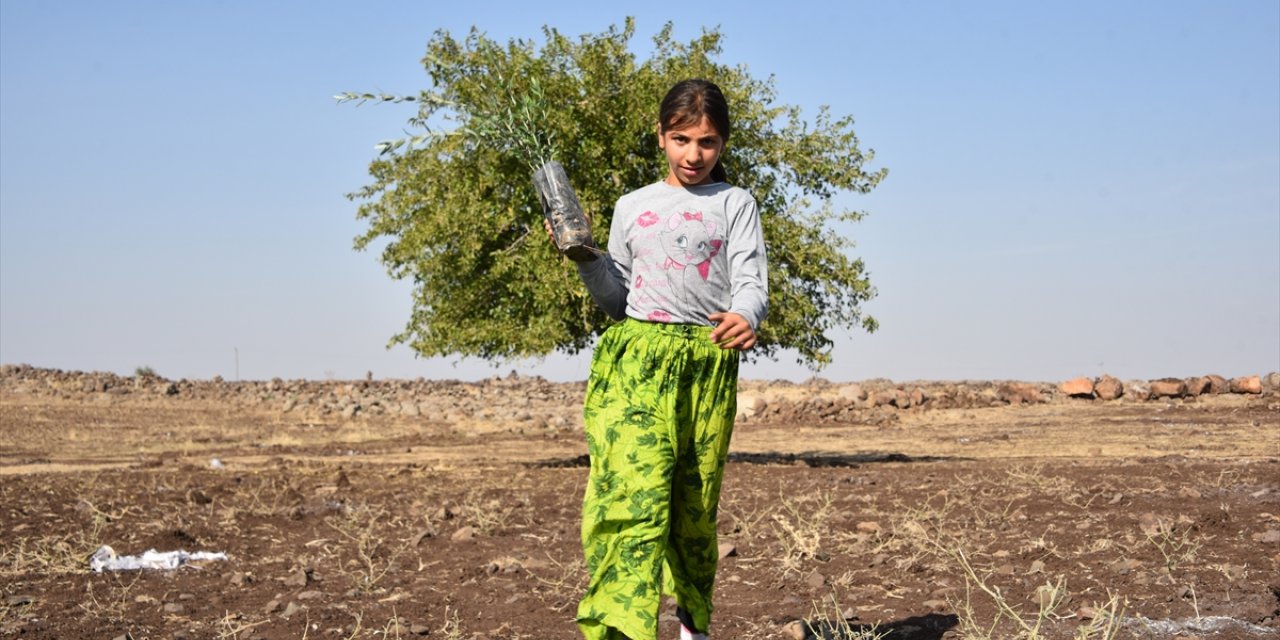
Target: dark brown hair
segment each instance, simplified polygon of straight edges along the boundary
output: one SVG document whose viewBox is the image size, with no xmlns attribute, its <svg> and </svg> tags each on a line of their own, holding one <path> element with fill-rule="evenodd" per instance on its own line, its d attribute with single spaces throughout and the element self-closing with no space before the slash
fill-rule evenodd
<svg viewBox="0 0 1280 640">
<path fill-rule="evenodd" d="M 679 82 L 668 91 L 660 104 L 659 123 L 661 132 L 699 125 L 705 116 L 716 130 L 725 144 L 729 141 L 731 126 L 727 102 L 719 87 L 710 81 L 699 79 L 690 79 Z M 723 153 L 710 174 L 713 180 L 724 182 L 727 178 L 723 165 Z"/>
</svg>

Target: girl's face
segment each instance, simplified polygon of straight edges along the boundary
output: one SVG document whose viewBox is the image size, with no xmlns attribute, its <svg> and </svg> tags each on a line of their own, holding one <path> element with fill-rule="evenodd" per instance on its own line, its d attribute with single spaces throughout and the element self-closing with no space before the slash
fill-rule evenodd
<svg viewBox="0 0 1280 640">
<path fill-rule="evenodd" d="M 683 128 L 674 128 L 664 132 L 659 124 L 659 145 L 666 153 L 669 165 L 669 174 L 664 181 L 674 186 L 689 186 L 705 184 L 712 182 L 711 171 L 718 161 L 724 146 L 724 141 L 708 119 L 704 117 L 699 124 Z"/>
</svg>

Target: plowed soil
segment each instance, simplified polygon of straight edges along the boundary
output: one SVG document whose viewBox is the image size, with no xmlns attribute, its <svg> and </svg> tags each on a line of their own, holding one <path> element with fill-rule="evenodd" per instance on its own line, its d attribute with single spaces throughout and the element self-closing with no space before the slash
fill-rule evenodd
<svg viewBox="0 0 1280 640">
<path fill-rule="evenodd" d="M 213 399 L 29 393 L 0 391 L 0 636 L 31 638 L 455 638 L 501 640 L 578 638 L 572 615 L 585 580 L 579 547 L 579 503 L 587 472 L 582 432 L 572 419 L 550 423 L 456 414 L 315 415 Z M 731 639 L 810 637 L 959 638 L 963 637 L 1280 638 L 1280 397 L 1262 393 L 1137 402 L 1061 401 L 1027 405 L 853 412 L 835 421 L 797 413 L 764 415 L 739 423 L 726 473 L 720 523 L 723 558 L 717 583 L 713 637 Z M 90 572 L 87 558 L 104 544 L 123 556 L 148 550 L 225 551 L 229 560 L 195 563 L 170 571 Z M 661 638 L 678 638 L 672 604 L 663 609 Z M 563 385 L 566 415 L 574 415 L 582 385 Z M 493 402 L 521 405 L 520 388 Z"/>
</svg>

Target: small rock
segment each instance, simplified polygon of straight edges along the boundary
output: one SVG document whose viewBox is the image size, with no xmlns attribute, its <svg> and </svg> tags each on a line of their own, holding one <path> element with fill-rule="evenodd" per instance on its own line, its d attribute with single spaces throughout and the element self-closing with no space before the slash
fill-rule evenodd
<svg viewBox="0 0 1280 640">
<path fill-rule="evenodd" d="M 1275 543 L 1280 542 L 1280 530 L 1276 529 L 1270 529 L 1262 533 L 1254 534 L 1250 537 L 1256 541 L 1262 543 Z"/>
<path fill-rule="evenodd" d="M 1130 559 L 1113 562 L 1111 566 L 1114 571 L 1121 575 L 1125 575 L 1140 568 L 1141 564 L 1136 560 Z"/>
<path fill-rule="evenodd" d="M 1229 387 L 1232 393 L 1243 394 L 1261 394 L 1263 389 L 1260 376 L 1256 376 L 1239 377 L 1231 379 Z"/>
<path fill-rule="evenodd" d="M 723 541 L 718 544 L 719 558 L 722 559 L 738 556 L 738 550 L 734 541 Z"/>
<path fill-rule="evenodd" d="M 894 389 L 892 392 L 892 397 L 891 404 L 900 409 L 908 409 L 913 406 L 912 397 L 909 393 L 901 389 Z"/>
<path fill-rule="evenodd" d="M 163 612 L 171 614 L 180 614 L 185 611 L 185 607 L 180 603 L 166 603 L 163 607 Z"/>
<path fill-rule="evenodd" d="M 762 396 L 747 394 L 738 397 L 737 403 L 739 415 L 743 415 L 749 418 L 762 414 L 767 409 L 768 403 Z"/>
<path fill-rule="evenodd" d="M 34 600 L 33 596 L 22 594 L 10 596 L 6 599 L 6 604 L 10 607 L 15 607 L 30 605 Z"/>
<path fill-rule="evenodd" d="M 1108 401 L 1120 398 L 1124 392 L 1124 386 L 1119 380 L 1109 375 L 1103 375 L 1094 383 L 1094 391 L 1098 399 Z"/>
<path fill-rule="evenodd" d="M 1190 487 L 1182 487 L 1179 491 L 1179 496 L 1185 498 L 1194 499 L 1198 499 L 1202 497 L 1201 492 L 1194 488 Z"/>
<path fill-rule="evenodd" d="M 464 526 L 455 531 L 451 536 L 451 540 L 455 542 L 460 542 L 473 540 L 475 538 L 476 534 L 474 527 L 468 526 Z"/>
<path fill-rule="evenodd" d="M 812 571 L 805 579 L 805 584 L 812 588 L 817 589 L 824 587 L 827 583 L 827 578 L 821 573 L 817 571 Z"/>
<path fill-rule="evenodd" d="M 1185 382 L 1187 395 L 1191 397 L 1197 397 L 1201 395 L 1209 393 L 1212 386 L 1211 382 L 1207 376 L 1200 376 L 1202 377 L 1188 378 Z"/>
<path fill-rule="evenodd" d="M 302 607 L 295 602 L 290 602 L 285 608 L 281 615 L 286 618 L 289 618 L 301 611 Z"/>
<path fill-rule="evenodd" d="M 877 534 L 881 531 L 881 527 L 879 523 L 875 521 L 865 521 L 857 523 L 856 530 L 863 533 L 873 534 Z"/>
<path fill-rule="evenodd" d="M 1128 382 L 1124 386 L 1124 396 L 1130 400 L 1136 402 L 1142 402 L 1150 399 L 1151 395 L 1150 387 L 1145 381 L 1136 380 Z"/>
<path fill-rule="evenodd" d="M 782 629 L 782 634 L 790 640 L 805 640 L 809 635 L 807 627 L 804 622 L 798 620 L 787 623 Z"/>
<path fill-rule="evenodd" d="M 431 628 L 420 623 L 415 623 L 409 626 L 409 633 L 413 635 L 426 636 L 430 634 Z"/>
<path fill-rule="evenodd" d="M 918 407 L 923 406 L 925 402 L 929 400 L 929 395 L 922 389 L 916 386 L 910 393 L 910 398 L 912 406 Z"/>
<path fill-rule="evenodd" d="M 1185 381 L 1173 378 L 1163 378 L 1149 382 L 1150 395 L 1154 398 L 1167 397 L 1181 397 L 1185 395 L 1187 390 Z"/>
<path fill-rule="evenodd" d="M 229 582 L 232 586 L 243 587 L 252 583 L 253 581 L 252 575 L 244 572 L 235 572 L 230 577 Z"/>
<path fill-rule="evenodd" d="M 1045 562 L 1038 560 L 1034 560 L 1031 565 L 1029 573 L 1036 574 L 1044 572 L 1045 568 Z"/>
<path fill-rule="evenodd" d="M 298 593 L 296 597 L 299 600 L 307 600 L 319 598 L 323 596 L 322 592 L 315 590 L 309 590 Z"/>
<path fill-rule="evenodd" d="M 935 599 L 927 600 L 921 603 L 923 607 L 933 612 L 939 612 L 947 610 L 949 606 L 945 600 Z"/>
<path fill-rule="evenodd" d="M 274 613 L 281 610 L 282 604 L 278 599 L 273 599 L 264 606 L 263 611 L 265 614 L 269 614 Z"/>
<path fill-rule="evenodd" d="M 352 419 L 363 410 L 360 404 L 350 404 L 344 408 L 341 414 L 344 419 Z"/>
<path fill-rule="evenodd" d="M 1078 377 L 1064 382 L 1059 385 L 1060 391 L 1066 395 L 1073 397 L 1086 398 L 1093 398 L 1095 390 L 1093 381 L 1087 377 Z"/>
<path fill-rule="evenodd" d="M 1220 375 L 1212 374 L 1207 376 L 1206 376 L 1210 381 L 1210 388 L 1209 393 L 1216 394 L 1224 394 L 1230 392 L 1230 382 Z"/>
<path fill-rule="evenodd" d="M 997 390 L 997 397 L 1001 400 L 1011 405 L 1026 404 L 1036 404 L 1043 402 L 1043 397 L 1038 388 L 1034 385 L 1023 383 L 1003 383 Z"/>
<path fill-rule="evenodd" d="M 1097 617 L 1097 610 L 1093 607 L 1087 606 L 1083 606 L 1075 611 L 1076 616 L 1083 620 L 1091 620 Z"/>
<path fill-rule="evenodd" d="M 335 482 L 335 486 L 339 489 L 345 489 L 350 487 L 351 483 L 345 471 L 340 469 L 338 472 Z"/>
<path fill-rule="evenodd" d="M 1280 372 L 1271 372 L 1261 378 L 1261 382 L 1264 389 L 1269 392 L 1274 393 L 1280 392 Z"/>
<path fill-rule="evenodd" d="M 284 413 L 287 413 L 293 410 L 297 405 L 296 399 L 291 398 L 286 400 L 282 407 L 281 411 Z"/>
<path fill-rule="evenodd" d="M 843 398 L 853 403 L 859 403 L 866 400 L 868 396 L 867 392 L 859 384 L 853 383 L 841 387 L 837 392 L 838 396 Z"/>
<path fill-rule="evenodd" d="M 286 586 L 298 586 L 296 587 L 306 586 L 311 579 L 311 570 L 307 569 L 299 569 L 293 573 L 283 581 Z"/>
<path fill-rule="evenodd" d="M 423 540 L 428 538 L 432 538 L 438 535 L 436 531 L 433 527 L 427 527 L 421 531 L 412 538 L 412 546 L 419 546 Z"/>
</svg>

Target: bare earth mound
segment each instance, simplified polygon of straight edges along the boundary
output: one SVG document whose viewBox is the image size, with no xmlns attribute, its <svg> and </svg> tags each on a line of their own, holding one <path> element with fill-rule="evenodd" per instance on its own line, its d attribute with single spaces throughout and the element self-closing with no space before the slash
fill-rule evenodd
<svg viewBox="0 0 1280 640">
<path fill-rule="evenodd" d="M 178 381 L 0 367 L 0 636 L 32 638 L 360 638 L 577 639 L 572 618 L 584 577 L 578 542 L 578 508 L 587 468 L 579 414 L 583 386 L 515 376 L 474 383 L 431 381 L 285 382 Z M 744 382 L 721 513 L 722 560 L 713 633 L 716 638 L 1074 638 L 1280 638 L 1280 401 L 1270 376 L 1236 381 L 1204 379 L 1123 383 L 1115 400 L 1102 380 L 1070 385 L 983 382 L 897 384 L 884 380 L 851 385 Z M 92 573 L 87 558 L 104 544 L 131 556 L 148 550 L 225 551 L 229 558 L 162 570 Z M 671 608 L 664 609 L 662 637 L 677 637 Z"/>
</svg>

